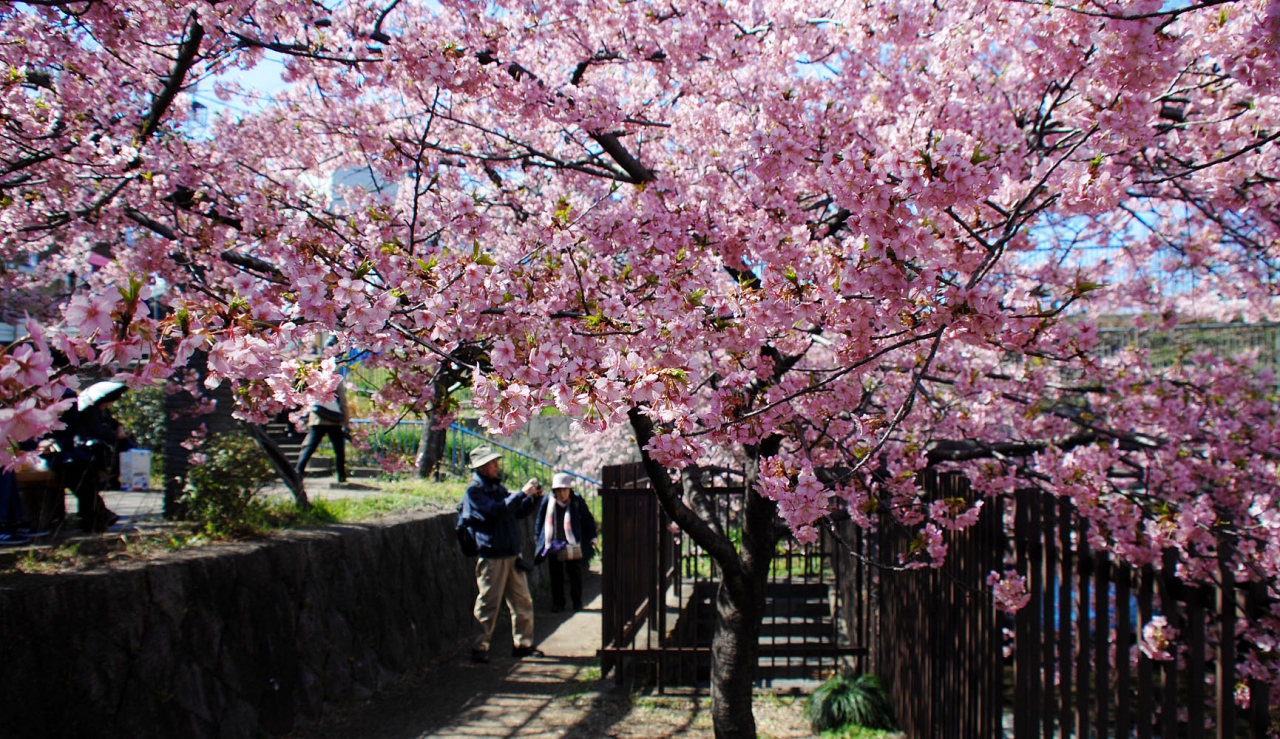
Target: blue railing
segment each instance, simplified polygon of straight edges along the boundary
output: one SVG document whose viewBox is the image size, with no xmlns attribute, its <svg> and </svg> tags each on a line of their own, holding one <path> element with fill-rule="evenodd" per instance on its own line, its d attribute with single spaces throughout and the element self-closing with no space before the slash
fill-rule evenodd
<svg viewBox="0 0 1280 739">
<path fill-rule="evenodd" d="M 446 448 L 443 462 L 451 471 L 464 474 L 469 473 L 468 455 L 476 446 L 487 445 L 501 451 L 504 457 L 503 466 L 506 478 L 519 484 L 530 478 L 538 480 L 549 489 L 552 475 L 558 472 L 570 474 L 583 488 L 599 488 L 600 482 L 572 471 L 559 469 L 553 464 L 456 424 L 450 424 L 446 438 Z M 423 420 L 405 420 L 389 428 L 373 428 L 367 435 L 368 449 L 350 449 L 348 464 L 357 466 L 364 465 L 376 466 L 383 457 L 395 455 L 412 461 L 416 456 L 423 428 Z M 354 426 L 371 427 L 373 422 L 363 419 L 352 420 Z"/>
<path fill-rule="evenodd" d="M 521 484 L 529 478 L 537 479 L 549 490 L 552 475 L 558 472 L 563 472 L 571 476 L 582 485 L 598 488 L 601 482 L 571 471 L 559 469 L 553 464 L 501 443 L 491 438 L 455 424 L 451 424 L 446 443 L 446 462 L 452 470 L 463 471 L 468 470 L 467 458 L 471 450 L 477 446 L 486 445 L 502 451 L 504 456 L 503 465 L 506 478 Z"/>
</svg>

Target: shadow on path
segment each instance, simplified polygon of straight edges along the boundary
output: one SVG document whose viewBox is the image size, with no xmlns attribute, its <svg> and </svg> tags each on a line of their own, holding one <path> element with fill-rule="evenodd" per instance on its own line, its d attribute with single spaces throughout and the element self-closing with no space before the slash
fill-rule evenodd
<svg viewBox="0 0 1280 739">
<path fill-rule="evenodd" d="M 627 713 L 631 703 L 625 691 L 611 691 L 612 681 L 601 681 L 596 652 L 600 642 L 601 607 L 599 565 L 595 563 L 584 579 L 584 596 L 589 605 L 581 612 L 552 613 L 545 607 L 546 593 L 535 593 L 535 629 L 544 658 L 516 660 L 510 656 L 510 619 L 504 608 L 498 624 L 492 649 L 492 664 L 471 663 L 466 654 L 440 662 L 424 674 L 395 683 L 364 704 L 336 711 L 319 723 L 293 732 L 293 739 L 418 739 L 422 737 L 577 737 L 581 739 L 609 736 L 608 728 Z"/>
<path fill-rule="evenodd" d="M 471 663 L 466 654 L 442 661 L 426 672 L 387 687 L 365 704 L 336 710 L 319 723 L 296 731 L 290 739 L 675 739 L 712 736 L 709 697 L 678 692 L 661 695 L 632 694 L 628 689 L 615 687 L 613 679 L 601 679 L 596 653 L 601 639 L 601 608 L 599 564 L 583 579 L 587 608 L 577 613 L 549 613 L 546 592 L 535 592 L 535 631 L 545 658 L 518 661 L 510 657 L 510 624 L 504 607 L 491 649 L 494 661 L 487 665 Z M 800 703 L 793 698 L 761 696 L 754 706 L 760 736 L 787 739 L 813 736 L 800 714 Z"/>
</svg>

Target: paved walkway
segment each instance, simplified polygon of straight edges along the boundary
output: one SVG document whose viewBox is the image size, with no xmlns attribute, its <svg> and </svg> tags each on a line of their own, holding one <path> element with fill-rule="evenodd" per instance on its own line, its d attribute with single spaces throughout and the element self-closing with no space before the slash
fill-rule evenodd
<svg viewBox="0 0 1280 739">
<path fill-rule="evenodd" d="M 598 563 L 593 563 L 593 571 L 584 578 L 585 610 L 575 613 L 552 614 L 541 602 L 535 616 L 535 629 L 544 658 L 517 661 L 509 656 L 511 646 L 510 625 L 504 609 L 498 625 L 490 664 L 474 664 L 464 655 L 439 664 L 425 674 L 389 688 L 364 705 L 339 711 L 318 724 L 294 733 L 295 739 L 390 739 L 502 737 L 577 737 L 581 739 L 620 735 L 607 727 L 627 713 L 627 697 L 621 694 L 616 701 L 598 700 L 594 694 L 602 682 L 596 660 L 601 624 Z"/>
<path fill-rule="evenodd" d="M 585 610 L 574 614 L 549 613 L 546 593 L 535 593 L 535 631 L 545 658 L 517 661 L 510 656 L 510 626 L 504 610 L 498 624 L 491 665 L 475 665 L 464 655 L 441 663 L 424 673 L 384 690 L 363 705 L 340 709 L 316 724 L 296 731 L 289 739 L 617 739 L 700 739 L 712 737 L 709 697 L 679 690 L 663 695 L 634 694 L 615 685 L 612 677 L 601 679 L 596 652 L 601 638 L 601 609 L 599 563 L 595 562 L 584 580 Z M 813 735 L 800 713 L 801 698 L 760 695 L 754 707 L 759 736 L 771 739 L 797 739 Z"/>
<path fill-rule="evenodd" d="M 127 525 L 131 520 L 138 521 L 154 520 L 163 517 L 164 494 L 162 490 L 145 491 L 105 491 L 101 493 L 107 508 L 121 516 L 122 521 L 115 526 Z M 335 498 L 382 494 L 380 488 L 355 481 L 340 484 L 332 478 L 307 477 L 306 490 L 310 498 Z M 259 496 L 265 497 L 292 497 L 287 488 L 281 483 L 276 482 L 266 486 Z M 69 515 L 78 511 L 77 498 L 68 494 L 66 498 L 66 509 Z"/>
</svg>

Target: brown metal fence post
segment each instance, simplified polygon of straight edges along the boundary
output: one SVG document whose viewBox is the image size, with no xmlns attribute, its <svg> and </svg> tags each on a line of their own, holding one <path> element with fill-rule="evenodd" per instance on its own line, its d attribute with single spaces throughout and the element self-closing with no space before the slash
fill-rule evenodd
<svg viewBox="0 0 1280 739">
<path fill-rule="evenodd" d="M 1096 710 L 1096 737 L 1106 737 L 1109 716 L 1110 676 L 1109 636 L 1110 632 L 1110 563 L 1106 551 L 1099 551 L 1095 557 L 1095 600 L 1093 632 L 1095 654 L 1094 663 Z"/>
<path fill-rule="evenodd" d="M 1269 685 L 1264 681 L 1252 677 L 1249 682 L 1250 698 L 1250 713 L 1251 735 L 1255 739 L 1261 739 L 1267 736 L 1270 722 L 1270 706 Z M 1265 613 L 1268 600 L 1266 582 L 1254 582 L 1249 586 L 1247 605 L 1247 616 L 1252 619 L 1260 619 Z"/>
<path fill-rule="evenodd" d="M 1116 595 L 1115 627 L 1116 631 L 1115 644 L 1116 663 L 1115 698 L 1115 724 L 1117 737 L 1129 737 L 1132 730 L 1131 703 L 1131 669 L 1130 650 L 1132 638 L 1131 583 L 1132 568 L 1126 566 L 1117 566 L 1115 581 Z"/>
<path fill-rule="evenodd" d="M 1153 726 L 1154 704 L 1153 669 L 1152 660 L 1140 651 L 1138 657 L 1137 682 L 1137 709 L 1136 714 L 1138 739 L 1151 739 Z M 1151 620 L 1153 612 L 1154 575 L 1150 567 L 1143 567 L 1139 575 L 1140 581 L 1137 601 L 1138 607 L 1138 629 Z"/>
<path fill-rule="evenodd" d="M 1058 652 L 1059 656 L 1060 694 L 1058 723 L 1063 739 L 1067 739 L 1072 729 L 1072 680 L 1073 674 L 1072 653 L 1072 636 L 1074 623 L 1071 614 L 1074 557 L 1071 544 L 1075 521 L 1074 511 L 1068 500 L 1060 500 L 1059 527 L 1061 562 L 1061 575 L 1058 598 L 1059 642 Z"/>
<path fill-rule="evenodd" d="M 1205 647 L 1205 604 L 1209 596 L 1205 588 L 1201 587 L 1190 591 L 1188 595 L 1187 622 L 1187 634 L 1188 652 L 1187 661 L 1188 673 L 1187 677 L 1188 693 L 1188 735 L 1199 736 L 1203 734 L 1205 726 Z"/>
<path fill-rule="evenodd" d="M 1057 591 L 1056 585 L 1057 565 L 1056 530 L 1058 523 L 1054 501 L 1046 496 L 1040 496 L 1043 543 L 1043 563 L 1042 638 L 1038 640 L 1042 646 L 1043 667 L 1042 672 L 1042 726 L 1044 739 L 1056 739 L 1055 720 L 1057 713 L 1055 683 L 1056 668 L 1055 651 L 1055 617 L 1054 596 Z"/>
<path fill-rule="evenodd" d="M 1178 585 L 1175 575 L 1175 570 L 1177 555 L 1173 550 L 1165 550 L 1163 557 L 1160 585 L 1161 609 L 1168 622 L 1180 630 L 1185 630 L 1185 624 L 1180 617 L 1176 593 Z M 1161 710 L 1162 736 L 1176 737 L 1178 732 L 1177 719 L 1177 663 L 1175 650 L 1174 658 L 1162 663 L 1163 700 Z"/>
<path fill-rule="evenodd" d="M 1090 601 L 1090 590 L 1089 573 L 1095 570 L 1090 559 L 1087 524 L 1082 517 L 1078 520 L 1077 539 L 1077 559 L 1079 576 L 1077 586 L 1076 633 L 1078 633 L 1076 659 L 1076 736 L 1080 739 L 1085 739 L 1091 735 L 1088 723 L 1090 686 L 1091 682 L 1089 649 Z"/>
<path fill-rule="evenodd" d="M 1234 698 L 1235 678 L 1236 601 L 1234 572 L 1232 564 L 1233 542 L 1231 535 L 1223 530 L 1219 537 L 1219 585 L 1217 595 L 1217 608 L 1220 628 L 1216 666 L 1217 715 L 1216 733 L 1217 739 L 1230 739 L 1234 736 L 1236 719 Z"/>
</svg>

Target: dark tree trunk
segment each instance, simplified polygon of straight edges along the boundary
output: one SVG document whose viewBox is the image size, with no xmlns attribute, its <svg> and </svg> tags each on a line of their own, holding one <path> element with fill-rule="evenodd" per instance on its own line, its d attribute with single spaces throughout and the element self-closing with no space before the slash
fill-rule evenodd
<svg viewBox="0 0 1280 739">
<path fill-rule="evenodd" d="M 417 457 L 417 473 L 419 478 L 426 479 L 436 472 L 443 459 L 447 440 L 447 428 L 435 428 L 435 415 L 428 415 L 424 420 L 424 426 L 419 443 Z"/>
<path fill-rule="evenodd" d="M 711 689 L 713 726 L 716 739 L 754 739 L 757 735 L 752 707 L 754 682 L 759 653 L 759 640 L 764 607 L 763 589 L 755 587 L 743 587 L 744 582 L 733 586 L 722 580 L 716 595 L 716 617 L 712 645 Z"/>
<path fill-rule="evenodd" d="M 305 488 L 304 479 L 299 473 L 271 436 L 266 431 L 264 427 L 252 424 L 246 424 L 247 428 L 259 445 L 277 473 L 293 495 L 298 508 L 305 510 L 311 507 Z"/>
<path fill-rule="evenodd" d="M 673 481 L 665 468 L 650 457 L 645 448 L 654 435 L 652 421 L 637 409 L 632 409 L 629 416 L 651 485 L 668 516 L 716 561 L 723 575 L 716 597 L 716 617 L 712 648 L 712 717 L 716 739 L 756 739 L 756 728 L 752 707 L 753 691 L 759 655 L 759 639 L 764 611 L 764 589 L 778 536 L 776 504 L 754 493 L 760 459 L 776 454 L 781 445 L 781 437 L 769 437 L 758 447 L 748 449 L 749 462 L 745 482 L 742 550 L 738 551 L 713 520 L 706 520 L 707 509 L 701 515 L 682 500 L 681 487 Z"/>
<path fill-rule="evenodd" d="M 744 483 L 743 530 L 742 549 L 738 556 L 742 568 L 735 576 L 725 575 L 717 591 L 715 628 L 712 647 L 712 711 L 716 739 L 755 739 L 756 728 L 751 707 L 756 673 L 759 660 L 759 640 L 765 608 L 765 588 L 778 537 L 777 504 L 755 493 L 760 457 L 776 454 L 782 440 L 778 437 L 770 437 L 757 449 L 748 449 L 750 461 Z"/>
</svg>

